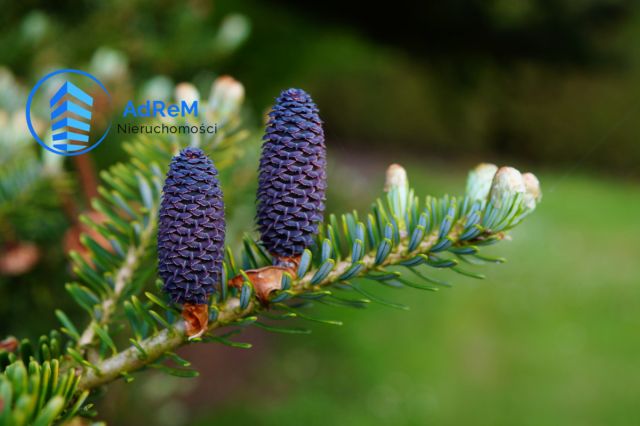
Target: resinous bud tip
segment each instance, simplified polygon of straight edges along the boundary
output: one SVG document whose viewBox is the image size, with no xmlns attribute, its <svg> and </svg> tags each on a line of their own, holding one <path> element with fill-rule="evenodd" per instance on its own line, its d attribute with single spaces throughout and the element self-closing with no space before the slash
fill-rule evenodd
<svg viewBox="0 0 640 426">
<path fill-rule="evenodd" d="M 209 103 L 212 109 L 222 116 L 228 115 L 239 110 L 244 100 L 245 92 L 244 86 L 240 82 L 229 76 L 221 76 L 215 80 L 211 88 Z"/>
<path fill-rule="evenodd" d="M 533 173 L 527 172 L 522 175 L 523 180 L 525 188 L 524 203 L 526 209 L 530 211 L 534 210 L 537 204 L 541 201 L 542 197 L 542 193 L 539 180 Z"/>
<path fill-rule="evenodd" d="M 481 163 L 469 172 L 466 188 L 466 193 L 469 198 L 474 201 L 482 200 L 486 200 L 490 192 L 493 179 L 498 169 L 496 165 L 488 163 Z"/>
<path fill-rule="evenodd" d="M 177 102 L 184 101 L 188 103 L 192 103 L 195 101 L 199 101 L 200 97 L 199 93 L 197 89 L 193 84 L 187 82 L 183 82 L 176 85 L 174 95 Z"/>
<path fill-rule="evenodd" d="M 395 163 L 390 165 L 387 169 L 386 173 L 386 177 L 384 189 L 385 192 L 389 192 L 393 187 L 400 188 L 408 188 L 408 180 L 406 170 L 400 165 Z"/>
<path fill-rule="evenodd" d="M 524 194 L 525 192 L 525 187 L 524 180 L 521 173 L 516 169 L 512 167 L 500 167 L 494 177 L 492 182 L 489 196 L 492 204 L 498 208 L 502 207 L 503 203 L 511 197 L 519 193 Z"/>
</svg>

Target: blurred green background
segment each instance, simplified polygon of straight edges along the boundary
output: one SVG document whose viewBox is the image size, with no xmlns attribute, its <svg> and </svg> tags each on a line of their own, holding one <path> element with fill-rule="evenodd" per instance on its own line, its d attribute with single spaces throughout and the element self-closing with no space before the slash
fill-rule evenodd
<svg viewBox="0 0 640 426">
<path fill-rule="evenodd" d="M 278 336 L 252 331 L 241 337 L 255 345 L 250 351 L 201 344 L 182 351 L 203 374 L 192 381 L 144 372 L 133 385 L 115 384 L 99 403 L 100 415 L 112 424 L 205 425 L 212 424 L 307 425 L 326 424 L 635 425 L 640 423 L 639 309 L 640 291 L 640 143 L 640 3 L 620 0 L 508 0 L 370 4 L 352 12 L 337 0 L 305 5 L 290 1 L 174 1 L 50 2 L 32 0 L 2 4 L 0 47 L 0 262 L 29 244 L 40 254 L 21 271 L 0 271 L 0 335 L 36 336 L 57 325 L 52 311 L 59 306 L 82 317 L 63 289 L 69 277 L 62 240 L 75 225 L 74 214 L 85 209 L 91 190 L 82 182 L 84 163 L 64 162 L 65 178 L 18 198 L 8 197 L 9 145 L 22 130 L 19 115 L 29 89 L 47 70 L 71 66 L 95 73 L 115 94 L 115 104 L 188 80 L 204 91 L 215 77 L 228 73 L 246 85 L 244 120 L 254 136 L 246 142 L 247 157 L 234 166 L 245 173 L 224 178 L 243 190 L 226 195 L 233 238 L 252 227 L 256 159 L 262 116 L 281 89 L 300 86 L 312 94 L 325 121 L 330 163 L 329 211 L 365 209 L 382 188 L 385 168 L 391 162 L 403 163 L 418 194 L 462 193 L 467 170 L 481 160 L 534 171 L 541 180 L 544 198 L 537 211 L 512 233 L 513 239 L 490 249 L 509 262 L 485 268 L 486 281 L 445 274 L 455 287 L 434 293 L 380 289 L 375 294 L 411 305 L 409 313 L 376 306 L 364 311 L 321 309 L 315 315 L 344 320 L 343 327 L 315 326 L 312 336 Z M 90 175 L 125 157 L 116 135 L 90 155 Z"/>
</svg>

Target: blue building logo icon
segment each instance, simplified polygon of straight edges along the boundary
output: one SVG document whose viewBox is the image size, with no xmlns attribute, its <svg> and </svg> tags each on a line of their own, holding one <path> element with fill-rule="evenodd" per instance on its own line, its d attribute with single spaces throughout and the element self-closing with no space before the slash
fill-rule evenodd
<svg viewBox="0 0 640 426">
<path fill-rule="evenodd" d="M 60 155 L 71 156 L 83 154 L 95 148 L 104 140 L 110 129 L 110 96 L 104 85 L 94 76 L 83 71 L 70 69 L 65 69 L 50 73 L 39 81 L 32 90 L 28 99 L 26 109 L 27 122 L 30 132 L 43 148 Z M 42 125 L 43 120 L 50 122 L 48 126 Z M 43 116 L 49 116 L 45 120 Z"/>
<path fill-rule="evenodd" d="M 52 131 L 57 133 L 53 133 L 52 138 L 54 148 L 68 153 L 75 151 L 86 149 L 89 144 L 91 121 L 91 109 L 93 105 L 93 98 L 71 82 L 66 81 L 57 92 L 50 100 Z"/>
</svg>

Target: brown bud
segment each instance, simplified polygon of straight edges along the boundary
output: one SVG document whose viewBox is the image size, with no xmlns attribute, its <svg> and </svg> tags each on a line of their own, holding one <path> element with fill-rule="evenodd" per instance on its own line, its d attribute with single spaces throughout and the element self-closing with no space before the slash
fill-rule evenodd
<svg viewBox="0 0 640 426">
<path fill-rule="evenodd" d="M 0 351 L 14 352 L 18 347 L 19 342 L 18 341 L 14 336 L 9 336 L 0 342 Z"/>
<path fill-rule="evenodd" d="M 300 256 L 294 257 L 276 257 L 278 265 L 270 266 L 252 270 L 245 271 L 244 273 L 247 277 L 253 286 L 257 297 L 263 304 L 267 304 L 269 300 L 269 296 L 273 291 L 281 289 L 282 276 L 286 272 L 294 277 L 300 260 Z M 244 275 L 238 275 L 229 281 L 229 286 L 237 288 L 241 288 L 245 280 Z"/>
<path fill-rule="evenodd" d="M 40 256 L 40 251 L 35 244 L 27 242 L 23 242 L 5 248 L 4 252 L 0 254 L 0 274 L 11 276 L 21 275 L 31 270 L 39 260 Z"/>
<path fill-rule="evenodd" d="M 185 322 L 185 328 L 187 336 L 191 339 L 199 337 L 206 332 L 208 324 L 208 304 L 194 304 L 186 303 L 183 305 L 182 316 Z"/>
</svg>

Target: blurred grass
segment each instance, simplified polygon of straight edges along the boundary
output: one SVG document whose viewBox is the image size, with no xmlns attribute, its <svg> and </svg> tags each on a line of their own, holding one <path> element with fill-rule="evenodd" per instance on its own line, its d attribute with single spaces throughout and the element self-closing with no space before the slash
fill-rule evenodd
<svg viewBox="0 0 640 426">
<path fill-rule="evenodd" d="M 258 370 L 251 379 L 256 382 L 203 414 L 196 424 L 311 425 L 431 424 L 520 425 L 562 424 L 567 425 L 634 425 L 640 423 L 640 366 L 637 361 L 640 350 L 638 304 L 640 297 L 640 240 L 640 220 L 640 187 L 629 183 L 576 175 L 563 178 L 553 172 L 540 175 L 545 193 L 540 209 L 512 234 L 514 240 L 491 247 L 492 254 L 508 257 L 508 263 L 480 268 L 489 278 L 479 282 L 449 271 L 446 276 L 455 286 L 435 293 L 379 288 L 377 295 L 412 306 L 409 313 L 376 306 L 364 311 L 315 308 L 313 315 L 345 320 L 344 327 L 314 327 L 313 336 L 275 336 L 276 350 L 263 354 Z M 419 194 L 462 191 L 464 171 L 441 167 L 425 167 L 414 164 L 408 166 L 410 177 Z M 333 174 L 333 188 L 348 185 L 361 204 L 382 185 L 381 172 L 341 166 Z"/>
</svg>

